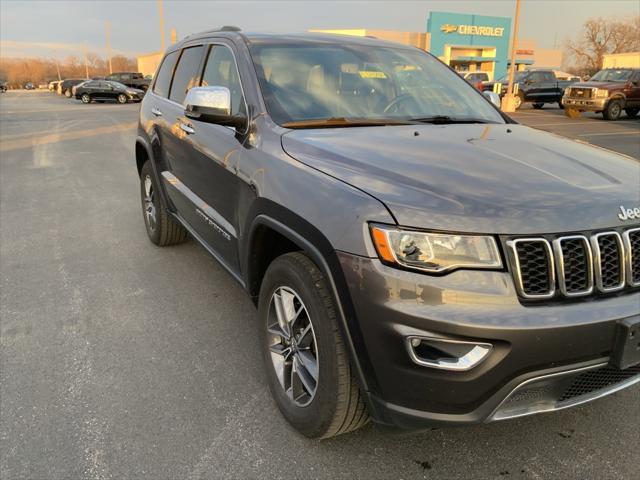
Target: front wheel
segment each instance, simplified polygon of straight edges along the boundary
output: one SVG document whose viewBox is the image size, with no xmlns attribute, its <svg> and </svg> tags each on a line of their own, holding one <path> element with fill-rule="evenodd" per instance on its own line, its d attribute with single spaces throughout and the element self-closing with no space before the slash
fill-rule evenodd
<svg viewBox="0 0 640 480">
<path fill-rule="evenodd" d="M 524 96 L 520 91 L 519 93 L 515 95 L 514 102 L 514 108 L 517 110 L 521 108 L 521 107 L 524 103 Z"/>
<path fill-rule="evenodd" d="M 291 425 L 304 435 L 311 438 L 327 438 L 354 430 L 364 425 L 369 418 L 362 396 L 354 378 L 345 346 L 338 328 L 335 304 L 323 275 L 314 263 L 304 254 L 296 252 L 280 256 L 269 265 L 261 286 L 258 310 L 259 314 L 263 356 L 270 390 L 281 412 Z"/>
<path fill-rule="evenodd" d="M 607 105 L 602 112 L 604 119 L 614 121 L 619 119 L 621 115 L 622 110 L 623 110 L 622 106 L 622 102 L 619 100 L 611 100 Z"/>
<path fill-rule="evenodd" d="M 533 103 L 532 105 L 534 109 L 542 109 L 544 105 L 544 103 Z"/>
<path fill-rule="evenodd" d="M 82 93 L 81 99 L 82 103 L 87 104 L 91 103 L 92 100 L 91 99 L 90 95 L 86 93 L 84 93 L 83 95 Z"/>
<path fill-rule="evenodd" d="M 625 111 L 628 117 L 633 118 L 637 116 L 640 111 L 640 108 L 626 108 Z"/>
<path fill-rule="evenodd" d="M 127 103 L 127 96 L 124 94 L 119 94 L 117 98 L 118 103 L 123 104 Z"/>
</svg>

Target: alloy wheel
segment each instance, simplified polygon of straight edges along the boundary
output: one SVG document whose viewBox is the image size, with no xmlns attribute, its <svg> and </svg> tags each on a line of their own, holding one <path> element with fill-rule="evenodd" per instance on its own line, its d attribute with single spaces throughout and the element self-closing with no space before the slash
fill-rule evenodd
<svg viewBox="0 0 640 480">
<path fill-rule="evenodd" d="M 124 94 L 120 94 L 118 97 L 118 102 L 122 104 L 126 103 L 127 99 L 127 98 Z"/>
<path fill-rule="evenodd" d="M 156 227 L 156 208 L 154 202 L 154 192 L 153 183 L 149 175 L 147 175 L 144 180 L 144 186 L 145 196 L 143 200 L 144 206 L 145 217 L 150 230 L 154 231 Z"/>
<path fill-rule="evenodd" d="M 302 407 L 309 405 L 315 396 L 317 390 L 319 373 L 318 353 L 315 334 L 308 311 L 297 293 L 289 287 L 282 286 L 276 289 L 271 298 L 268 313 L 268 345 L 275 372 L 281 386 L 291 401 L 296 405 Z"/>
</svg>

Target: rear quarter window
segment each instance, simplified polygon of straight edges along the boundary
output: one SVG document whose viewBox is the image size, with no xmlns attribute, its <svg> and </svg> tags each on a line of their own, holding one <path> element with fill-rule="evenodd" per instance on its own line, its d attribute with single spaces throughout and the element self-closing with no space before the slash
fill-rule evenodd
<svg viewBox="0 0 640 480">
<path fill-rule="evenodd" d="M 179 53 L 179 51 L 168 53 L 164 58 L 155 80 L 153 90 L 154 93 L 168 99 L 171 80 L 173 72 Z"/>
</svg>

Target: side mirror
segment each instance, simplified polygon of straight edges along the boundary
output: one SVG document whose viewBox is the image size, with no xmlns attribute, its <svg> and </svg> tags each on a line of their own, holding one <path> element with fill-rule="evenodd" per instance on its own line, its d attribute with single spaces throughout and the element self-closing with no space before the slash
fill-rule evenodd
<svg viewBox="0 0 640 480">
<path fill-rule="evenodd" d="M 217 86 L 205 86 L 203 87 L 194 87 L 188 90 L 184 103 L 185 107 L 185 116 L 192 119 L 210 123 L 239 128 L 245 128 L 247 119 L 241 116 L 233 116 L 231 113 L 231 95 L 230 91 L 227 87 Z"/>
<path fill-rule="evenodd" d="M 482 95 L 486 98 L 493 104 L 498 108 L 502 107 L 501 106 L 501 101 L 500 96 L 496 93 L 492 91 L 484 91 Z"/>
</svg>

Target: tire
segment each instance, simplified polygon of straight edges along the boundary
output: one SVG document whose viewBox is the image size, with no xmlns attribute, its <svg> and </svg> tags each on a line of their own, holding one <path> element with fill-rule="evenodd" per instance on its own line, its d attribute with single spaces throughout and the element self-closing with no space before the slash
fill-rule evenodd
<svg viewBox="0 0 640 480">
<path fill-rule="evenodd" d="M 533 103 L 532 105 L 534 109 L 542 109 L 544 107 L 544 103 Z"/>
<path fill-rule="evenodd" d="M 576 119 L 580 117 L 581 115 L 581 111 L 575 108 L 569 107 L 565 107 L 564 110 L 565 116 L 570 117 L 568 118 Z"/>
<path fill-rule="evenodd" d="M 140 184 L 142 211 L 145 225 L 150 241 L 159 246 L 164 246 L 175 245 L 184 242 L 187 237 L 187 230 L 171 216 L 166 209 L 160 196 L 152 169 L 150 161 L 148 161 L 142 166 L 140 177 Z"/>
<path fill-rule="evenodd" d="M 556 102 L 558 103 L 558 107 L 561 109 L 564 109 L 564 106 L 561 101 Z"/>
<path fill-rule="evenodd" d="M 520 109 L 525 102 L 523 93 L 521 92 L 519 92 L 516 96 L 515 104 L 514 106 L 516 110 Z"/>
<path fill-rule="evenodd" d="M 615 100 L 610 100 L 602 112 L 603 116 L 605 120 L 614 121 L 619 119 L 621 115 L 623 108 L 622 101 L 613 99 Z"/>
<path fill-rule="evenodd" d="M 81 99 L 82 103 L 87 104 L 91 103 L 92 100 L 90 95 L 86 93 L 85 93 L 81 95 Z"/>
<path fill-rule="evenodd" d="M 126 95 L 121 93 L 117 97 L 117 101 L 118 103 L 123 104 L 127 103 L 128 98 L 127 97 Z"/>
<path fill-rule="evenodd" d="M 634 107 L 636 108 L 626 108 L 625 111 L 626 115 L 631 118 L 633 118 L 637 116 L 640 111 L 640 108 Z"/>
<path fill-rule="evenodd" d="M 68 98 L 69 98 L 73 95 L 72 94 L 70 89 L 68 89 L 64 91 L 64 96 Z"/>
<path fill-rule="evenodd" d="M 296 252 L 280 256 L 269 265 L 261 286 L 258 307 L 261 337 L 261 345 L 270 390 L 282 414 L 291 425 L 302 434 L 310 438 L 327 438 L 355 430 L 368 422 L 369 418 L 360 390 L 354 378 L 345 346 L 338 328 L 334 303 L 323 275 L 314 263 L 304 254 Z M 280 327 L 276 310 L 278 299 L 284 302 L 285 308 L 281 308 L 280 312 L 298 312 L 293 328 Z M 295 333 L 286 339 L 284 328 Z M 299 373 L 294 374 L 293 364 L 298 366 Z"/>
</svg>

